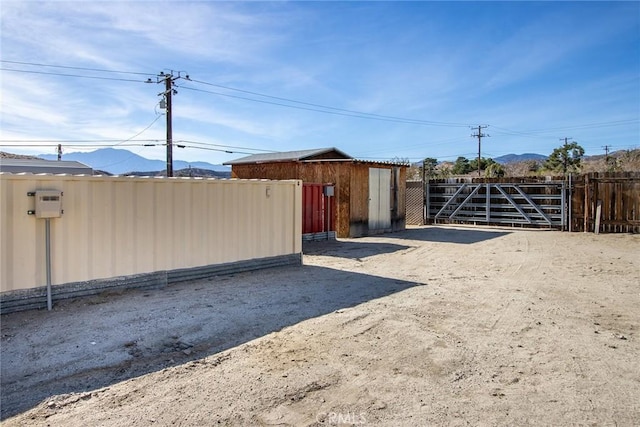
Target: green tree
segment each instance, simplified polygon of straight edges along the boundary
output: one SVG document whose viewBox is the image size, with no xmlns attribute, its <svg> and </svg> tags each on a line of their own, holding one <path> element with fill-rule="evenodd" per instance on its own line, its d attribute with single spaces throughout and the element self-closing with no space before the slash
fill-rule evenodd
<svg viewBox="0 0 640 427">
<path fill-rule="evenodd" d="M 502 177 L 506 174 L 505 170 L 502 165 L 496 162 L 491 159 L 493 161 L 492 162 L 488 164 L 484 170 L 485 170 L 485 177 L 492 178 L 498 177 Z"/>
<path fill-rule="evenodd" d="M 452 173 L 452 169 L 450 166 L 444 165 L 445 166 L 441 166 L 437 172 L 436 177 L 439 178 L 447 178 L 451 177 Z"/>
<path fill-rule="evenodd" d="M 497 163 L 491 158 L 486 158 L 482 157 L 480 160 L 480 170 L 485 170 L 492 164 Z M 478 160 L 479 159 L 475 158 L 469 162 L 471 169 L 471 171 L 477 171 L 478 169 Z"/>
<path fill-rule="evenodd" d="M 555 149 L 545 162 L 544 164 L 544 168 L 551 171 L 561 172 L 565 175 L 570 172 L 578 172 L 581 167 L 581 161 L 584 154 L 584 149 L 576 142 L 574 141 L 570 143 L 566 142 L 560 147 Z"/>
<path fill-rule="evenodd" d="M 423 161 L 423 169 L 424 175 L 426 179 L 430 179 L 436 177 L 437 175 L 436 167 L 438 163 L 437 159 L 433 158 L 425 158 Z"/>
<path fill-rule="evenodd" d="M 455 175 L 463 175 L 468 173 L 472 171 L 473 169 L 470 164 L 469 160 L 464 157 L 461 156 L 456 159 L 451 172 Z"/>
</svg>

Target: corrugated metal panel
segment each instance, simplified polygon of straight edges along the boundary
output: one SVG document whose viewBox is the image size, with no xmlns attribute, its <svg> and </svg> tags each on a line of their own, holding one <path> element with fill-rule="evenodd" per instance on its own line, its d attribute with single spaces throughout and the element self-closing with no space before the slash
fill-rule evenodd
<svg viewBox="0 0 640 427">
<path fill-rule="evenodd" d="M 34 207 L 34 199 L 26 193 L 40 189 L 55 189 L 63 192 L 63 217 L 51 219 L 52 265 L 52 284 L 67 283 L 263 258 L 301 253 L 302 211 L 302 186 L 300 181 L 228 180 L 62 176 L 11 175 L 3 174 L 0 178 L 0 235 L 1 239 L 0 292 L 46 285 L 45 269 L 44 222 L 26 213 Z"/>
<path fill-rule="evenodd" d="M 324 191 L 325 187 L 334 185 L 333 184 L 311 183 L 303 183 L 303 234 L 317 233 L 321 233 L 329 231 L 335 231 L 335 196 L 325 196 Z"/>
</svg>

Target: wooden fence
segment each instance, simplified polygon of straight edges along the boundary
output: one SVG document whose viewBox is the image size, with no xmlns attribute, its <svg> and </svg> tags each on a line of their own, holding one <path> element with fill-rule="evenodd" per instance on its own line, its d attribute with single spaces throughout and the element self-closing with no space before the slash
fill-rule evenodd
<svg viewBox="0 0 640 427">
<path fill-rule="evenodd" d="M 623 173 L 590 173 L 576 177 L 575 181 L 572 186 L 570 227 L 570 231 L 578 231 L 612 233 L 640 233 L 640 172 L 625 172 Z"/>
</svg>

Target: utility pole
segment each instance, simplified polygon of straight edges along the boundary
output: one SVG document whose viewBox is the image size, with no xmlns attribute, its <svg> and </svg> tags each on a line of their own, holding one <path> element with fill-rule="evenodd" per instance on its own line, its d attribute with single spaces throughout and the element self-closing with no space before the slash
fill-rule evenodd
<svg viewBox="0 0 640 427">
<path fill-rule="evenodd" d="M 569 154 L 568 151 L 563 151 L 563 175 L 566 175 L 568 167 L 568 158 Z M 565 138 L 560 138 L 560 141 L 564 141 L 564 146 L 565 148 L 568 144 L 568 140 L 573 139 L 570 137 L 563 137 Z"/>
<path fill-rule="evenodd" d="M 481 126 L 483 125 L 478 125 L 476 134 L 472 134 L 471 137 L 477 137 L 478 139 L 478 175 L 480 178 L 481 174 L 481 139 L 484 137 L 489 137 L 490 135 L 482 133 L 482 129 L 484 129 L 488 127 L 487 125 Z M 473 127 L 471 127 L 471 129 L 476 129 Z"/>
<path fill-rule="evenodd" d="M 157 95 L 162 96 L 161 105 L 164 100 L 164 107 L 166 111 L 166 177 L 173 177 L 173 148 L 172 125 L 172 96 L 178 93 L 174 86 L 174 82 L 182 77 L 181 72 L 177 72 L 175 76 L 173 70 L 168 73 L 161 72 L 157 77 L 157 83 L 165 83 L 165 90 Z M 184 78 L 189 80 L 189 75 L 185 75 Z M 151 78 L 146 81 L 151 84 Z"/>
<path fill-rule="evenodd" d="M 173 177 L 173 161 L 172 122 L 172 105 L 173 83 L 173 76 L 172 73 L 169 75 L 165 75 L 165 90 L 166 112 L 166 177 Z"/>
<path fill-rule="evenodd" d="M 605 165 L 607 169 L 607 171 L 613 171 L 617 162 L 615 160 L 612 162 L 610 157 L 609 156 L 609 151 L 610 145 L 606 145 L 602 147 L 605 151 Z"/>
</svg>

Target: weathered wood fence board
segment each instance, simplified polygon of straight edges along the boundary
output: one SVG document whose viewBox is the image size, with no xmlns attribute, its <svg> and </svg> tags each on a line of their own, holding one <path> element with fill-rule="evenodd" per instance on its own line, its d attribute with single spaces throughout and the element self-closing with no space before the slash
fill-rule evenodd
<svg viewBox="0 0 640 427">
<path fill-rule="evenodd" d="M 600 200 L 601 206 L 598 231 L 604 233 L 640 233 L 640 172 L 626 172 L 624 173 L 590 173 L 576 178 L 573 187 L 571 203 L 572 207 L 571 226 L 571 231 L 580 231 L 595 232 L 597 205 Z"/>
</svg>

